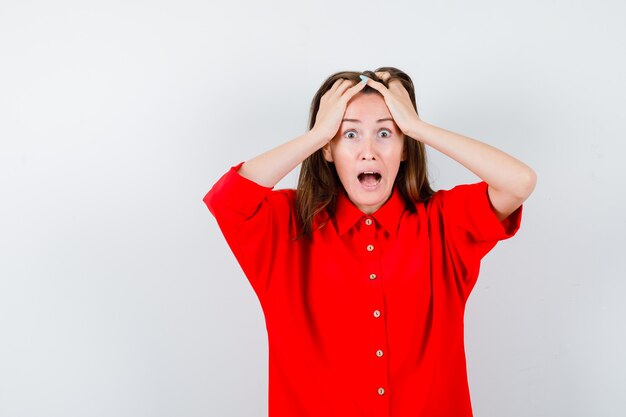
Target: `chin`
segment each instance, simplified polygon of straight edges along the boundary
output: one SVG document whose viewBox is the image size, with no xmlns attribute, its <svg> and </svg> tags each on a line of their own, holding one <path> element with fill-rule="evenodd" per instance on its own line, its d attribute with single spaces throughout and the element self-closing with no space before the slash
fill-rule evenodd
<svg viewBox="0 0 626 417">
<path fill-rule="evenodd" d="M 349 199 L 362 211 L 371 214 L 385 203 L 390 196 L 392 189 L 388 190 L 380 190 L 376 192 L 369 192 L 360 190 L 355 193 L 348 192 Z"/>
</svg>

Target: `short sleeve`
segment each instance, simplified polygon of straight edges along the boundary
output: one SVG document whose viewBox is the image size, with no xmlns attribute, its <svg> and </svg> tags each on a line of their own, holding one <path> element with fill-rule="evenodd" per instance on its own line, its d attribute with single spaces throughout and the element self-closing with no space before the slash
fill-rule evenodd
<svg viewBox="0 0 626 417">
<path fill-rule="evenodd" d="M 438 217 L 442 228 L 440 232 L 443 238 L 448 268 L 455 280 L 454 286 L 459 290 L 463 298 L 467 299 L 478 277 L 481 259 L 500 241 L 507 239 L 515 235 L 520 227 L 522 211 L 522 206 L 502 221 L 498 219 L 491 205 L 488 194 L 488 186 L 484 181 L 479 183 L 459 185 L 450 190 L 439 191 L 433 196 L 431 204 L 439 211 Z"/>
<path fill-rule="evenodd" d="M 456 186 L 452 190 L 444 192 L 443 205 L 444 218 L 447 223 L 455 228 L 455 233 L 463 234 L 469 240 L 477 243 L 484 242 L 495 242 L 507 239 L 515 235 L 520 227 L 521 222 L 522 206 L 502 221 L 498 219 L 491 205 L 488 194 L 488 185 L 484 182 L 473 184 L 468 184 Z"/>
<path fill-rule="evenodd" d="M 260 299 L 263 299 L 268 287 L 274 260 L 287 248 L 287 243 L 292 233 L 293 213 L 295 190 L 275 190 L 258 184 L 240 175 L 238 171 L 243 162 L 233 167 L 219 179 L 203 199 L 206 205 L 215 218 L 228 244 L 249 281 Z"/>
<path fill-rule="evenodd" d="M 256 211 L 261 203 L 272 190 L 272 188 L 262 186 L 242 176 L 238 172 L 239 168 L 244 164 L 242 162 L 234 166 L 215 183 L 211 189 L 205 196 L 203 200 L 207 207 L 215 217 L 231 216 L 233 220 L 237 221 L 253 215 Z"/>
</svg>

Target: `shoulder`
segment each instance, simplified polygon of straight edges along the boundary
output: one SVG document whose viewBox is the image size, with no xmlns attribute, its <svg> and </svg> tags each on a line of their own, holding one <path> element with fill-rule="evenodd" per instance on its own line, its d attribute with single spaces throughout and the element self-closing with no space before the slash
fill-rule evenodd
<svg viewBox="0 0 626 417">
<path fill-rule="evenodd" d="M 296 198 L 296 190 L 292 189 L 274 189 L 268 194 L 267 198 L 275 201 L 279 201 L 292 204 L 295 204 Z"/>
<path fill-rule="evenodd" d="M 275 189 L 266 195 L 265 200 L 265 204 L 270 211 L 277 217 L 284 217 L 295 221 L 298 217 L 297 213 L 296 190 L 292 189 Z"/>
<path fill-rule="evenodd" d="M 521 222 L 521 207 L 505 220 L 499 220 L 491 205 L 488 192 L 488 184 L 483 181 L 475 183 L 458 185 L 448 190 L 442 190 L 435 193 L 429 202 L 428 208 L 430 216 L 440 218 L 443 223 L 448 223 L 452 226 L 470 234 L 477 241 L 496 241 L 506 239 L 516 234 Z"/>
<path fill-rule="evenodd" d="M 484 194 L 486 195 L 488 186 L 486 182 L 481 181 L 474 183 L 459 184 L 447 189 L 442 189 L 435 192 L 431 198 L 431 200 L 437 201 L 438 200 L 444 200 L 449 198 L 464 197 L 474 196 Z"/>
<path fill-rule="evenodd" d="M 484 200 L 488 199 L 488 185 L 483 181 L 474 183 L 460 184 L 448 189 L 442 189 L 435 192 L 425 204 L 427 208 L 434 207 L 442 207 L 443 205 L 458 204 L 463 202 L 471 204 L 476 203 L 480 203 Z"/>
</svg>

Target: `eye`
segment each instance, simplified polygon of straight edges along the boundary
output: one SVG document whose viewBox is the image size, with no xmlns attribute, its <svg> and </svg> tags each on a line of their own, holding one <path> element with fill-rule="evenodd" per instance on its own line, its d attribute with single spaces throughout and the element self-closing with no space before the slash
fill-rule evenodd
<svg viewBox="0 0 626 417">
<path fill-rule="evenodd" d="M 354 130 L 351 130 L 344 132 L 344 137 L 348 139 L 352 139 L 356 138 L 356 132 Z"/>
<path fill-rule="evenodd" d="M 383 138 L 387 138 L 391 136 L 391 131 L 387 129 L 381 129 L 381 131 L 379 133 L 379 137 Z"/>
</svg>

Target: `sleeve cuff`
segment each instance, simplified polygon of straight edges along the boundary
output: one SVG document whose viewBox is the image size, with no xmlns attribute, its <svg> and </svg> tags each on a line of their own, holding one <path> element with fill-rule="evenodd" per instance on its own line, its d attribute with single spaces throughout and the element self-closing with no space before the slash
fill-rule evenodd
<svg viewBox="0 0 626 417">
<path fill-rule="evenodd" d="M 493 242 L 507 239 L 515 235 L 521 223 L 522 206 L 502 221 L 499 220 L 491 205 L 488 194 L 488 184 L 483 181 L 478 183 L 459 185 L 444 193 L 446 211 L 451 222 L 470 236 L 475 242 Z"/>
<path fill-rule="evenodd" d="M 239 214 L 247 216 L 254 214 L 261 203 L 272 191 L 274 187 L 266 187 L 256 183 L 255 182 L 240 175 L 238 171 L 244 162 L 231 167 L 215 184 L 207 194 L 204 199 L 205 204 L 213 212 L 212 208 L 218 205 L 225 207 Z"/>
<path fill-rule="evenodd" d="M 484 228 L 479 235 L 480 240 L 486 240 L 495 241 L 504 240 L 513 237 L 520 228 L 523 208 L 523 204 L 506 218 L 500 221 L 494 211 L 489 198 L 488 191 L 488 184 L 484 181 L 479 184 L 481 191 L 478 203 L 481 215 L 484 219 L 482 223 Z"/>
</svg>

